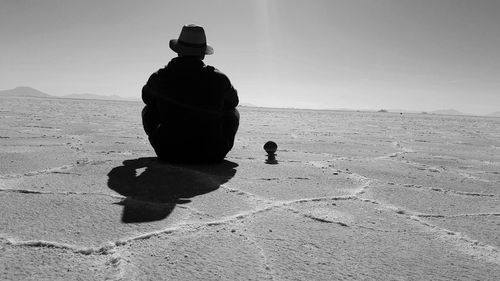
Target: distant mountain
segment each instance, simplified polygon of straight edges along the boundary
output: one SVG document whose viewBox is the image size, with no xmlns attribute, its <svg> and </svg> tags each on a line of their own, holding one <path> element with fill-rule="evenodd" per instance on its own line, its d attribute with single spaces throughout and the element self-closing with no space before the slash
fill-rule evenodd
<svg viewBox="0 0 500 281">
<path fill-rule="evenodd" d="M 137 100 L 139 99 L 126 98 L 115 95 L 101 95 L 85 93 L 83 94 L 72 94 L 63 96 L 60 98 L 80 99 L 84 99 L 103 100 L 109 100 L 126 101 Z"/>
<path fill-rule="evenodd" d="M 29 87 L 18 87 L 13 89 L 7 90 L 1 90 L 0 92 L 0 96 L 19 97 L 32 97 L 47 98 L 51 98 L 55 97 L 45 93 L 44 93 L 36 89 Z"/>
<path fill-rule="evenodd" d="M 53 96 L 30 87 L 23 87 L 25 86 L 7 90 L 0 90 L 0 96 L 17 97 L 26 97 L 49 98 L 58 98 L 81 99 L 106 100 L 129 101 L 138 101 L 140 98 L 126 98 L 115 95 L 111 95 L 107 96 L 105 95 L 87 94 L 89 93 L 81 94 L 73 94 L 62 96 Z"/>
<path fill-rule="evenodd" d="M 494 112 L 486 115 L 487 116 L 496 117 L 500 117 L 500 111 L 496 111 L 498 112 Z"/>
<path fill-rule="evenodd" d="M 448 109 L 446 110 L 440 110 L 430 111 L 429 113 L 433 114 L 448 115 L 468 115 L 468 114 L 452 109 Z"/>
</svg>

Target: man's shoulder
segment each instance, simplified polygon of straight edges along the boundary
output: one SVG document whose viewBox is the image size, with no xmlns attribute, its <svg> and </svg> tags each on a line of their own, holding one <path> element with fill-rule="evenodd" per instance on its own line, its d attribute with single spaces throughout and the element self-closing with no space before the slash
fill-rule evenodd
<svg viewBox="0 0 500 281">
<path fill-rule="evenodd" d="M 157 82 L 157 81 L 162 79 L 166 74 L 167 76 L 167 66 L 163 66 L 165 67 L 159 69 L 155 72 L 153 72 L 150 76 L 148 80 L 148 83 L 153 83 Z"/>
<path fill-rule="evenodd" d="M 165 75 L 167 72 L 168 66 L 163 66 L 165 67 L 158 69 L 155 73 L 154 71 L 153 75 L 162 76 L 160 75 Z"/>
<path fill-rule="evenodd" d="M 212 66 L 208 65 L 206 65 L 205 68 L 207 68 L 214 77 L 218 80 L 224 83 L 230 82 L 228 76 L 218 69 Z"/>
<path fill-rule="evenodd" d="M 151 76 L 157 76 L 165 72 L 167 67 L 168 66 L 164 66 L 164 67 L 159 69 L 151 74 Z"/>
<path fill-rule="evenodd" d="M 220 76 L 227 76 L 224 73 L 215 67 L 210 65 L 205 65 L 205 69 L 206 68 L 214 73 L 215 75 Z"/>
</svg>

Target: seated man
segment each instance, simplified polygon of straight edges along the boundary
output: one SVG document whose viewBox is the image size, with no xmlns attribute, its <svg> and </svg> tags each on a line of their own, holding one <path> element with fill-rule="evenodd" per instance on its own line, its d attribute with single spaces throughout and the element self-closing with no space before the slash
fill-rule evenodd
<svg viewBox="0 0 500 281">
<path fill-rule="evenodd" d="M 213 54 L 213 48 L 207 44 L 204 30 L 201 26 L 191 25 L 185 25 L 182 30 L 178 40 L 174 39 L 170 41 L 170 48 L 179 55 L 170 61 L 167 66 L 152 74 L 142 91 L 142 99 L 146 105 L 142 112 L 143 126 L 151 144 L 159 158 L 164 161 L 182 163 L 205 163 L 222 161 L 233 146 L 235 137 L 239 124 L 239 113 L 236 108 L 239 102 L 237 94 L 226 75 L 213 67 L 204 64 L 203 60 L 206 55 Z"/>
</svg>

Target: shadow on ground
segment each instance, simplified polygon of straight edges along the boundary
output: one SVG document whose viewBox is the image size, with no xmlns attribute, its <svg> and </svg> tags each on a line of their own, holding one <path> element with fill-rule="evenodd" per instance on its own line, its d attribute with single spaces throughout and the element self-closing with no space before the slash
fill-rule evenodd
<svg viewBox="0 0 500 281">
<path fill-rule="evenodd" d="M 237 163 L 226 161 L 210 165 L 177 165 L 160 162 L 156 158 L 150 157 L 129 160 L 125 160 L 122 166 L 115 167 L 108 174 L 108 187 L 127 198 L 116 204 L 124 205 L 122 217 L 122 222 L 131 223 L 155 221 L 164 219 L 172 212 L 177 204 L 183 204 L 191 202 L 190 198 L 211 192 L 217 189 L 232 178 L 236 173 Z"/>
</svg>

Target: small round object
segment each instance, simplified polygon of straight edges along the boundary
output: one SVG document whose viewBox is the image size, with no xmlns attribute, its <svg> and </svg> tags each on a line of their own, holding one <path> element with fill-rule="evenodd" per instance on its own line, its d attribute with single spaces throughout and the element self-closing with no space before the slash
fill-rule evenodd
<svg viewBox="0 0 500 281">
<path fill-rule="evenodd" d="M 266 152 L 266 153 L 270 154 L 274 154 L 277 150 L 278 147 L 276 143 L 272 141 L 269 141 L 264 144 L 264 147 L 263 147 Z"/>
</svg>

